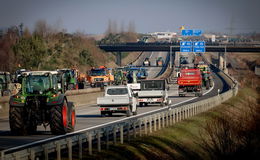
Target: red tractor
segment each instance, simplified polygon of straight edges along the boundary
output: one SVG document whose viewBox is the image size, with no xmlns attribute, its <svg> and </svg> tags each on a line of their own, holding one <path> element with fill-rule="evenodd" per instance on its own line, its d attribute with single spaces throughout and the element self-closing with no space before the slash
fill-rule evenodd
<svg viewBox="0 0 260 160">
<path fill-rule="evenodd" d="M 182 69 L 179 74 L 178 77 L 177 82 L 179 86 L 178 91 L 179 96 L 184 96 L 188 93 L 186 92 L 191 92 L 195 94 L 195 96 L 199 96 L 198 97 L 202 96 L 202 78 L 201 74 L 200 69 Z"/>
</svg>

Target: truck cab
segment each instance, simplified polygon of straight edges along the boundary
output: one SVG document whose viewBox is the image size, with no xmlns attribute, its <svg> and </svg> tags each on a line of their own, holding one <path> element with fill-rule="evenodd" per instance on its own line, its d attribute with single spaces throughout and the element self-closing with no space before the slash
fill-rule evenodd
<svg viewBox="0 0 260 160">
<path fill-rule="evenodd" d="M 170 104 L 170 101 L 168 97 L 168 92 L 169 88 L 165 80 L 142 80 L 141 83 L 141 90 L 137 92 L 138 98 L 138 102 L 139 106 L 141 106 L 151 104 L 159 104 L 163 106 L 166 105 Z"/>
</svg>

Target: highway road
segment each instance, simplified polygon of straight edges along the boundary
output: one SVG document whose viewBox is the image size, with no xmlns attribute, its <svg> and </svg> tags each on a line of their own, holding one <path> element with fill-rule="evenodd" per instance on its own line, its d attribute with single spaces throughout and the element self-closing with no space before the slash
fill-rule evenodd
<svg viewBox="0 0 260 160">
<path fill-rule="evenodd" d="M 47 139 L 45 138 L 56 136 L 51 134 L 48 127 L 46 129 L 42 126 L 38 127 L 38 131 L 35 135 L 25 136 L 14 136 L 10 134 L 9 124 L 8 119 L 0 120 L 0 150 L 11 148 L 17 146 L 26 144 L 40 140 Z M 99 109 L 95 103 L 80 106 L 76 108 L 77 119 L 76 130 L 79 130 L 91 127 L 121 119 L 127 117 L 123 114 L 116 114 L 111 117 L 101 117 Z M 217 90 L 219 89 L 222 90 L 225 85 L 222 80 L 218 76 L 214 76 L 215 80 L 214 88 L 208 91 L 204 90 L 204 96 L 200 97 L 194 97 L 194 95 L 188 95 L 185 97 L 178 97 L 177 89 L 177 85 L 170 85 L 169 95 L 173 105 L 177 105 L 181 103 L 190 103 L 187 101 L 196 101 L 218 94 Z M 144 53 L 138 60 L 135 65 L 140 65 L 146 57 L 150 57 L 151 61 L 155 63 L 156 57 L 159 56 L 166 57 L 165 52 L 155 53 Z M 155 105 L 150 105 L 143 107 L 138 107 L 138 114 L 143 113 L 161 108 L 161 106 Z M 153 78 L 155 76 L 160 72 L 161 68 L 159 67 L 152 67 L 148 69 L 149 74 L 149 78 Z"/>
</svg>

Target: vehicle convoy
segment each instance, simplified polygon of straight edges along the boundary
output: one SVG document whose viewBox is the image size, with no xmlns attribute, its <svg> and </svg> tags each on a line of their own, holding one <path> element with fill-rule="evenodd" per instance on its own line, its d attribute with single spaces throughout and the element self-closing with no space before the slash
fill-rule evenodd
<svg viewBox="0 0 260 160">
<path fill-rule="evenodd" d="M 66 79 L 65 82 L 65 86 L 66 90 L 73 90 L 78 89 L 77 74 L 75 70 L 73 69 L 59 69 L 56 71 L 63 73 L 64 73 L 65 79 Z"/>
<path fill-rule="evenodd" d="M 92 68 L 92 69 L 88 71 L 87 75 L 87 79 L 91 87 L 99 87 L 111 85 L 114 81 L 114 75 L 112 75 L 112 74 L 105 66 L 101 66 L 98 68 Z"/>
<path fill-rule="evenodd" d="M 135 115 L 137 114 L 137 102 L 135 97 L 132 91 L 129 87 L 125 86 L 109 86 L 105 89 L 105 93 L 104 97 L 98 97 L 97 100 L 97 105 L 100 107 L 101 115 L 104 116 L 107 114 L 111 117 L 113 113 L 124 113 L 128 116 Z"/>
<path fill-rule="evenodd" d="M 150 66 L 151 65 L 150 62 L 149 58 L 147 56 L 143 62 L 143 65 L 146 66 Z"/>
<path fill-rule="evenodd" d="M 199 64 L 198 63 L 197 68 L 201 69 L 200 70 L 202 75 L 203 85 L 204 86 L 205 86 L 207 90 L 211 87 L 213 86 L 213 79 L 209 66 L 206 64 L 201 64 L 203 63 Z"/>
<path fill-rule="evenodd" d="M 202 78 L 201 73 L 199 69 L 182 69 L 177 79 L 177 84 L 179 85 L 178 92 L 179 96 L 184 96 L 189 92 L 191 92 L 195 94 L 195 96 L 202 96 Z"/>
<path fill-rule="evenodd" d="M 33 71 L 22 74 L 22 82 L 20 91 L 17 94 L 10 97 L 9 106 L 10 104 L 9 113 L 9 121 L 11 132 L 16 135 L 22 135 L 33 134 L 37 129 L 37 125 L 42 125 L 46 128 L 49 124 L 52 134 L 64 134 L 73 131 L 76 123 L 75 108 L 73 102 L 68 102 L 67 98 L 62 91 L 63 90 L 58 88 L 58 83 L 65 84 L 58 82 L 57 71 Z"/>
<path fill-rule="evenodd" d="M 142 80 L 141 83 L 141 87 L 140 91 L 137 92 L 138 98 L 138 105 L 141 106 L 151 104 L 161 104 L 162 106 L 167 105 L 171 103 L 168 97 L 168 93 L 169 87 L 167 87 L 167 84 L 165 80 Z"/>
<path fill-rule="evenodd" d="M 145 68 L 134 67 L 130 67 L 126 69 L 127 73 L 127 81 L 128 83 L 132 83 L 133 79 L 133 75 L 134 76 L 136 77 L 136 80 L 146 79 L 148 75 L 148 74 Z"/>
<path fill-rule="evenodd" d="M 9 72 L 1 72 L 0 70 L 0 97 L 3 96 L 10 96 L 11 94 L 12 89 L 13 91 L 14 86 L 11 82 L 11 76 Z"/>
<path fill-rule="evenodd" d="M 156 65 L 159 66 L 163 66 L 164 62 L 163 58 L 162 57 L 158 57 L 158 59 L 156 61 Z"/>
</svg>

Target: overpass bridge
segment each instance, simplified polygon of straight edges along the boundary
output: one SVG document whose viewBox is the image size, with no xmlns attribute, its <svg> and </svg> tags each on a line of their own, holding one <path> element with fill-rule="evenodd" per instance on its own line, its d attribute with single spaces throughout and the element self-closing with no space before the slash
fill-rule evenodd
<svg viewBox="0 0 260 160">
<path fill-rule="evenodd" d="M 179 43 L 160 43 L 154 42 L 156 43 L 127 43 L 107 44 L 102 44 L 98 45 L 100 49 L 101 49 L 107 52 L 116 52 L 117 54 L 117 63 L 120 67 L 121 65 L 121 52 L 170 52 L 170 67 L 172 67 L 173 63 L 173 56 L 175 56 L 175 52 L 179 52 L 180 51 L 180 47 Z M 219 56 L 219 68 L 225 70 L 226 65 L 225 67 L 226 62 L 225 53 L 228 52 L 260 52 L 260 43 L 210 43 L 206 43 L 206 47 L 205 48 L 206 52 L 217 52 Z"/>
<path fill-rule="evenodd" d="M 119 43 L 117 44 L 102 44 L 98 45 L 100 49 L 101 49 L 107 52 L 148 52 L 150 51 L 167 52 L 171 50 L 173 52 L 179 52 L 180 50 L 180 45 L 176 43 Z M 245 44 L 247 43 L 239 44 L 235 44 L 231 43 L 227 44 L 222 44 L 206 43 L 206 52 L 260 52 L 260 44 Z"/>
</svg>

